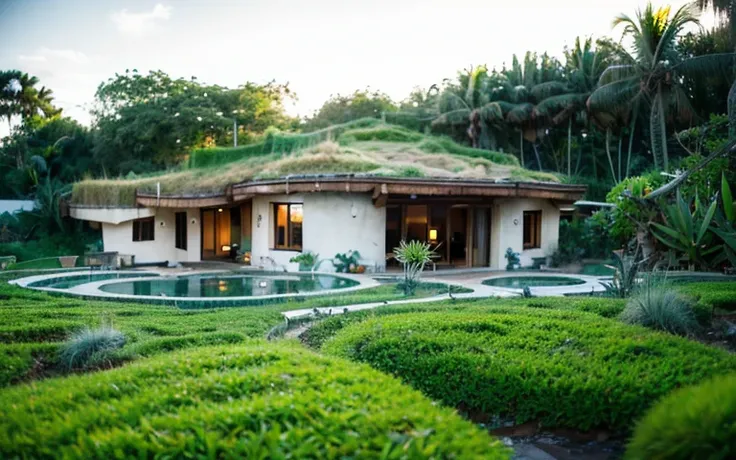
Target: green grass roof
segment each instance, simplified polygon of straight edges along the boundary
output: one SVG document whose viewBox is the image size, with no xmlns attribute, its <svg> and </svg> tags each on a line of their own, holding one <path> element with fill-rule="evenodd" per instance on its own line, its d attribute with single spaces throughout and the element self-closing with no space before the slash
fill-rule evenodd
<svg viewBox="0 0 736 460">
<path fill-rule="evenodd" d="M 556 175 L 521 168 L 516 157 L 503 153 L 466 147 L 458 144 L 447 138 L 422 134 L 372 119 L 365 119 L 307 134 L 270 136 L 262 143 L 236 148 L 199 149 L 192 152 L 188 161 L 177 169 L 138 178 L 86 180 L 73 185 L 72 203 L 102 206 L 131 206 L 135 204 L 135 191 L 155 192 L 159 183 L 162 195 L 181 194 L 220 194 L 227 185 L 257 179 L 273 179 L 292 175 L 353 173 L 373 176 L 482 179 L 527 182 L 560 182 Z"/>
</svg>

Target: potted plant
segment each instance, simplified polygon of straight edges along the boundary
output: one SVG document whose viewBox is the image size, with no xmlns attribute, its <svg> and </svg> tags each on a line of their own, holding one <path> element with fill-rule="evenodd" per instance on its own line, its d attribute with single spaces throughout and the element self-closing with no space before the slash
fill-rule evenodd
<svg viewBox="0 0 736 460">
<path fill-rule="evenodd" d="M 310 251 L 307 251 L 291 258 L 289 262 L 292 263 L 299 263 L 299 271 L 311 271 L 316 264 L 318 260 L 319 255 L 314 253 Z"/>
</svg>

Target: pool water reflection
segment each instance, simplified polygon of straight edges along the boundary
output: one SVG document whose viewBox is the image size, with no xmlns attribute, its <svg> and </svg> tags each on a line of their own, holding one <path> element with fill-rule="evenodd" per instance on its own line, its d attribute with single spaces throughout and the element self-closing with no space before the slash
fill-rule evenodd
<svg viewBox="0 0 736 460">
<path fill-rule="evenodd" d="M 360 283 L 350 279 L 329 275 L 216 275 L 195 275 L 182 277 L 120 282 L 101 286 L 100 290 L 111 293 L 140 296 L 193 297 L 205 297 L 212 298 L 261 296 L 283 294 L 295 294 L 347 288 L 356 286 Z"/>
</svg>

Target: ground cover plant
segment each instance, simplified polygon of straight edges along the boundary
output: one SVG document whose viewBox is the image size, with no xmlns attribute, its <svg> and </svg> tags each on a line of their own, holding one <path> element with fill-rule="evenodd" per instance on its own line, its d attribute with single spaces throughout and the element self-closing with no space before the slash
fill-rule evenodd
<svg viewBox="0 0 736 460">
<path fill-rule="evenodd" d="M 116 365 L 136 358 L 183 348 L 210 344 L 237 343 L 250 338 L 265 336 L 269 329 L 282 322 L 281 311 L 303 308 L 335 307 L 359 303 L 379 302 L 406 298 L 395 284 L 388 284 L 362 290 L 328 296 L 295 299 L 275 304 L 250 307 L 229 307 L 187 310 L 165 305 L 148 305 L 110 301 L 93 301 L 72 297 L 61 297 L 6 284 L 6 280 L 39 273 L 0 272 L 0 374 L 0 387 L 24 380 L 67 372 L 70 367 L 59 353 L 60 346 L 76 333 L 105 323 L 125 334 L 125 346 L 107 355 L 101 367 Z M 442 284 L 422 283 L 414 294 L 417 298 L 447 293 L 447 286 Z"/>
<path fill-rule="evenodd" d="M 513 418 L 517 424 L 534 421 L 545 427 L 564 427 L 582 430 L 599 429 L 626 432 L 653 402 L 678 387 L 699 382 L 708 377 L 736 370 L 736 358 L 728 353 L 684 339 L 628 325 L 583 312 L 501 306 L 493 308 L 471 306 L 464 309 L 376 316 L 343 328 L 321 346 L 324 352 L 370 364 L 380 370 L 393 374 L 433 398 L 489 420 L 496 416 Z"/>
<path fill-rule="evenodd" d="M 720 459 L 733 458 L 736 454 L 736 390 L 736 373 L 710 380 L 698 385 L 677 390 L 659 401 L 643 418 L 637 425 L 626 453 L 627 459 L 686 459 L 699 458 Z"/>
<path fill-rule="evenodd" d="M 677 287 L 679 291 L 698 299 L 701 304 L 706 305 L 714 309 L 730 312 L 736 311 L 736 282 L 731 282 L 716 281 L 710 282 L 687 283 Z"/>
<path fill-rule="evenodd" d="M 89 458 L 206 456 L 212 458 L 226 456 L 253 458 L 475 458 L 508 459 L 509 453 L 503 445 L 449 409 L 438 407 L 414 390 L 366 366 L 316 354 L 287 344 L 275 345 L 260 341 L 242 345 L 199 348 L 154 358 L 106 372 L 50 380 L 34 385 L 8 389 L 0 394 L 0 405 L 5 412 L 0 424 L 0 455 L 7 458 L 68 456 Z"/>
</svg>

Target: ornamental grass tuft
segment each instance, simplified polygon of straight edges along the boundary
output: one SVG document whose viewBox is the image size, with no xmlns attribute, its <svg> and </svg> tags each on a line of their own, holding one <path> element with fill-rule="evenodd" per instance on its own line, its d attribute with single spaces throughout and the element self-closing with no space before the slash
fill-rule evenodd
<svg viewBox="0 0 736 460">
<path fill-rule="evenodd" d="M 697 332 L 699 326 L 694 309 L 695 303 L 693 299 L 681 293 L 665 282 L 656 281 L 649 277 L 630 299 L 621 315 L 621 320 L 626 323 L 638 325 L 679 335 L 691 335 Z"/>
<path fill-rule="evenodd" d="M 95 329 L 87 327 L 73 334 L 68 341 L 62 344 L 60 350 L 60 363 L 70 369 L 77 368 L 85 368 L 109 365 L 115 360 L 114 353 L 125 345 L 126 341 L 125 335 L 110 325 L 104 325 Z"/>
</svg>

